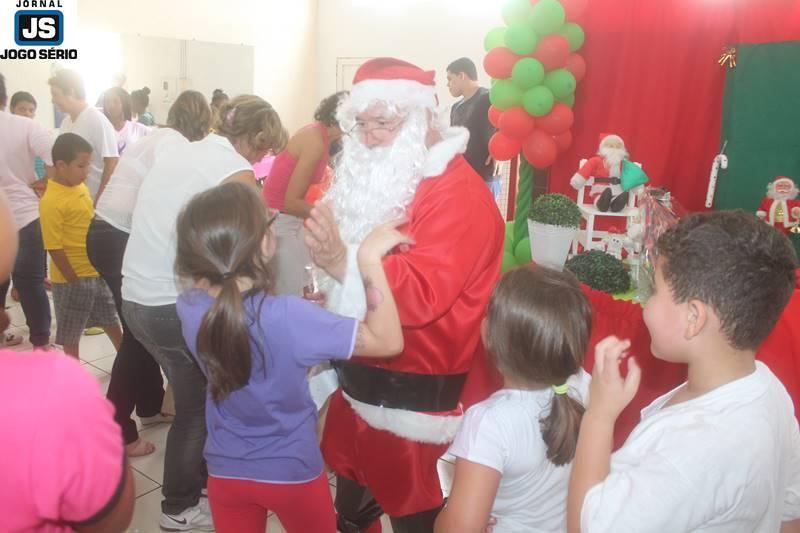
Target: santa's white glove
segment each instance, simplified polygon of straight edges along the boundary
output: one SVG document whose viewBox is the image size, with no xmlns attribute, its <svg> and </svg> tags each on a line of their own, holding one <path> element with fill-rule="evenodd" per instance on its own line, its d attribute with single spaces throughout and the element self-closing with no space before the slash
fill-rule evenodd
<svg viewBox="0 0 800 533">
<path fill-rule="evenodd" d="M 791 210 L 791 214 L 792 218 L 796 219 L 800 218 L 800 207 L 793 207 Z"/>
<path fill-rule="evenodd" d="M 586 178 L 585 178 L 578 173 L 575 173 L 571 179 L 570 184 L 575 190 L 579 190 L 586 186 L 587 182 Z"/>
<path fill-rule="evenodd" d="M 757 218 L 764 220 L 766 219 L 767 214 L 766 212 L 762 210 L 758 210 L 756 213 Z"/>
</svg>

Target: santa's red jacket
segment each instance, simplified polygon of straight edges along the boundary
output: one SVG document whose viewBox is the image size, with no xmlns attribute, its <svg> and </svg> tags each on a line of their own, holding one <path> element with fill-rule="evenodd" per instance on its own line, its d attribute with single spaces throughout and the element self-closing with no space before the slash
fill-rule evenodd
<svg viewBox="0 0 800 533">
<path fill-rule="evenodd" d="M 767 223 L 785 233 L 788 234 L 791 228 L 800 222 L 800 217 L 792 215 L 792 209 L 800 209 L 800 199 L 776 200 L 768 197 L 764 197 L 761 202 L 758 209 L 757 214 L 762 215 Z M 784 213 L 783 222 L 778 224 L 775 220 L 777 207 L 782 205 Z"/>
<path fill-rule="evenodd" d="M 404 353 L 392 359 L 354 358 L 337 369 L 342 387 L 331 398 L 321 447 L 327 464 L 338 474 L 369 488 L 381 507 L 389 516 L 404 516 L 441 506 L 442 496 L 435 466 L 458 430 L 464 408 L 489 396 L 500 385 L 482 350 L 480 330 L 489 299 L 499 277 L 504 235 L 503 221 L 489 189 L 461 155 L 456 155 L 440 173 L 422 180 L 408 209 L 409 224 L 401 229 L 416 241 L 408 252 L 387 256 L 383 263 L 398 309 L 404 336 Z M 427 408 L 419 387 L 435 380 L 447 388 L 456 379 L 456 396 L 446 409 Z"/>
</svg>

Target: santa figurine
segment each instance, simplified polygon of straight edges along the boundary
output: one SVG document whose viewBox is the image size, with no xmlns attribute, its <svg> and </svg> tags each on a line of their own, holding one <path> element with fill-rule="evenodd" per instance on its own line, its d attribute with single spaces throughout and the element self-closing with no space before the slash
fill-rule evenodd
<svg viewBox="0 0 800 533">
<path fill-rule="evenodd" d="M 770 225 L 787 234 L 800 223 L 800 202 L 797 198 L 798 194 L 798 188 L 792 179 L 784 176 L 779 176 L 768 184 L 766 196 L 762 200 L 756 215 Z"/>
<path fill-rule="evenodd" d="M 597 155 L 590 158 L 571 179 L 570 183 L 572 187 L 578 190 L 588 185 L 592 186 L 590 196 L 598 210 L 602 212 L 620 212 L 628 203 L 629 192 L 622 189 L 621 181 L 623 162 L 628 156 L 623 139 L 617 135 L 604 133 L 600 135 L 600 143 Z"/>
</svg>

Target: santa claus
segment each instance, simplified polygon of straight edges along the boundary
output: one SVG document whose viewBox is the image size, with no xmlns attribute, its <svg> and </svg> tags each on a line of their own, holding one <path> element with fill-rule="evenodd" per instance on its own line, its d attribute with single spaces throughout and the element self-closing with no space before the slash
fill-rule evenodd
<svg viewBox="0 0 800 533">
<path fill-rule="evenodd" d="M 394 532 L 430 533 L 443 501 L 436 465 L 457 431 L 465 406 L 488 396 L 495 384 L 481 354 L 480 327 L 493 288 L 499 276 L 504 234 L 502 219 L 488 188 L 463 157 L 469 134 L 464 128 L 447 128 L 439 123 L 433 73 L 396 59 L 381 58 L 366 62 L 356 73 L 350 95 L 341 103 L 337 115 L 343 131 L 347 132 L 333 185 L 306 223 L 308 234 L 306 240 L 316 264 L 329 275 L 320 284 L 331 310 L 361 318 L 372 300 L 381 297 L 362 280 L 354 257 L 359 244 L 374 226 L 404 216 L 408 222 L 401 230 L 413 237 L 415 245 L 384 257 L 384 265 L 404 330 L 404 353 L 389 361 L 355 359 L 335 366 L 340 386 L 330 399 L 322 440 L 324 459 L 337 475 L 336 507 L 340 532 L 380 531 L 378 519 L 384 511 L 390 516 Z"/>
<path fill-rule="evenodd" d="M 592 186 L 590 196 L 598 210 L 605 212 L 609 211 L 618 212 L 625 208 L 628 201 L 628 192 L 623 190 L 621 183 L 621 178 L 623 167 L 623 161 L 629 156 L 621 136 L 610 134 L 601 134 L 599 149 L 597 155 L 590 158 L 571 179 L 570 183 L 573 188 L 579 190 L 588 185 Z"/>
<path fill-rule="evenodd" d="M 772 182 L 768 184 L 766 197 L 762 199 L 756 215 L 770 225 L 787 234 L 800 223 L 800 202 L 797 198 L 798 194 L 798 188 L 790 178 L 783 176 L 779 176 Z"/>
</svg>

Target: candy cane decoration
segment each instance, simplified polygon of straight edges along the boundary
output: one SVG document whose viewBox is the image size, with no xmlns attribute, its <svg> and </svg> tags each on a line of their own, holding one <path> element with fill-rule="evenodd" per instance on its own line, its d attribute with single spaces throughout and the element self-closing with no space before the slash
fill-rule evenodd
<svg viewBox="0 0 800 533">
<path fill-rule="evenodd" d="M 728 142 L 727 139 L 723 145 L 721 153 L 716 156 L 713 162 L 709 180 L 709 185 L 705 205 L 706 208 L 712 208 L 718 177 L 719 168 L 727 169 L 728 165 L 728 159 L 724 152 Z"/>
</svg>

